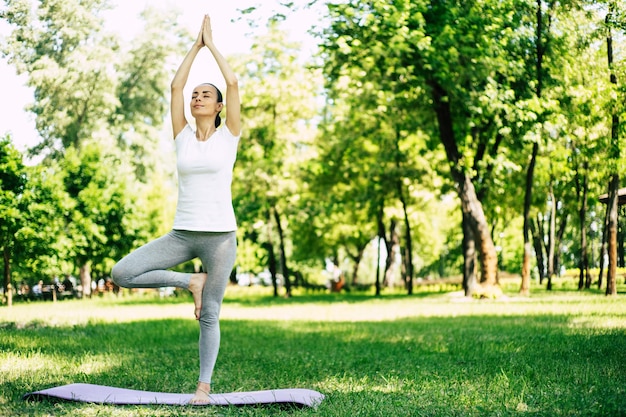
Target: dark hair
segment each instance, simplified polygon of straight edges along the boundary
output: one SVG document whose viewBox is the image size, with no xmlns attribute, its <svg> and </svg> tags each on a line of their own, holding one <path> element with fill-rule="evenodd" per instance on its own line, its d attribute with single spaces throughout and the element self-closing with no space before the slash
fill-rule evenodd
<svg viewBox="0 0 626 417">
<path fill-rule="evenodd" d="M 217 101 L 218 103 L 222 103 L 223 101 L 223 97 L 221 92 L 218 87 L 211 83 L 207 83 L 209 82 L 203 84 L 205 84 L 214 87 L 217 92 Z M 219 114 L 219 112 L 215 120 L 215 126 L 216 128 L 220 126 L 221 122 L 221 118 Z"/>
</svg>

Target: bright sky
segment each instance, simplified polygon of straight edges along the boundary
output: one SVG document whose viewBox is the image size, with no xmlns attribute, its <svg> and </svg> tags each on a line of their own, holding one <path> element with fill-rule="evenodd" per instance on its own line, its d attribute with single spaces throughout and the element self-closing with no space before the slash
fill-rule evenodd
<svg viewBox="0 0 626 417">
<path fill-rule="evenodd" d="M 140 12 L 148 5 L 159 9 L 180 11 L 180 23 L 194 34 L 198 32 L 204 14 L 208 13 L 211 17 L 214 40 L 223 55 L 227 56 L 232 54 L 244 52 L 250 47 L 249 28 L 244 20 L 231 22 L 239 17 L 238 10 L 254 6 L 258 6 L 267 13 L 271 12 L 278 0 L 243 0 L 231 1 L 197 0 L 109 0 L 115 9 L 105 14 L 107 29 L 119 33 L 123 39 L 132 39 L 142 27 L 139 17 Z M 5 60 L 0 58 L 0 76 L 2 92 L 0 96 L 0 136 L 11 132 L 16 147 L 21 151 L 38 143 L 39 139 L 34 127 L 34 117 L 23 109 L 33 100 L 32 91 L 25 87 L 26 75 L 17 76 L 14 70 Z M 315 19 L 312 11 L 299 11 L 288 16 L 285 27 L 295 41 L 302 42 L 305 49 L 313 47 L 313 41 L 306 32 Z M 192 68 L 188 83 L 189 88 L 207 80 L 207 72 L 198 71 L 197 65 Z M 9 27 L 0 21 L 0 39 L 8 34 Z M 218 74 L 208 74 L 209 79 L 214 80 L 219 87 L 221 78 Z M 296 0 L 295 4 L 305 4 L 306 0 Z M 196 60 L 210 59 L 200 55 Z"/>
</svg>

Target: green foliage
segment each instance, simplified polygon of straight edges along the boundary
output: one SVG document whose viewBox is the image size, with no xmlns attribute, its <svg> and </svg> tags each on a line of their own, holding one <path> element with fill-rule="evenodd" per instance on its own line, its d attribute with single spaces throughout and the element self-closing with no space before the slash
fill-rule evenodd
<svg viewBox="0 0 626 417">
<path fill-rule="evenodd" d="M 1 51 L 21 74 L 28 74 L 27 85 L 34 90 L 35 101 L 28 108 L 35 116 L 37 130 L 43 140 L 29 152 L 44 157 L 41 167 L 32 172 L 43 177 L 34 179 L 27 204 L 43 204 L 47 209 L 29 209 L 30 216 L 23 225 L 23 236 L 39 236 L 47 246 L 45 251 L 25 252 L 19 268 L 24 273 L 29 270 L 36 276 L 75 272 L 75 268 L 91 264 L 102 274 L 107 274 L 114 260 L 121 258 L 133 248 L 164 232 L 164 215 L 171 214 L 171 181 L 163 180 L 167 171 L 160 168 L 160 132 L 167 109 L 166 92 L 170 75 L 169 57 L 182 50 L 181 42 L 189 37 L 176 25 L 177 14 L 157 12 L 148 8 L 142 16 L 147 26 L 127 49 L 116 36 L 104 32 L 101 12 L 109 7 L 105 0 L 72 1 L 40 0 L 35 8 L 29 2 L 10 0 L 2 14 L 13 29 Z M 44 222 L 38 216 L 46 211 L 50 217 Z M 167 36 L 160 33 L 167 26 Z M 44 223 L 43 228 L 36 225 L 37 221 Z M 58 187 L 49 193 L 47 187 Z"/>
<path fill-rule="evenodd" d="M 22 165 L 22 155 L 12 146 L 8 136 L 2 140 L 0 147 L 0 165 L 2 165 L 1 209 L 2 219 L 0 230 L 1 246 L 8 255 L 9 270 L 14 270 L 17 274 L 34 279 L 46 274 L 59 273 L 61 267 L 59 263 L 63 258 L 63 252 L 59 253 L 58 236 L 62 233 L 64 215 L 69 203 L 58 177 L 52 169 L 41 167 L 29 167 Z M 4 277 L 4 285 L 13 279 L 10 275 Z"/>
<path fill-rule="evenodd" d="M 74 203 L 66 219 L 66 231 L 72 259 L 76 259 L 77 265 L 82 265 L 89 261 L 99 265 L 108 258 L 116 259 L 127 253 L 133 246 L 135 239 L 135 231 L 126 226 L 133 214 L 133 207 L 138 203 L 128 187 L 128 178 L 120 168 L 121 162 L 113 156 L 104 154 L 101 147 L 96 144 L 85 144 L 80 153 L 73 148 L 68 149 L 61 164 L 65 188 Z"/>
<path fill-rule="evenodd" d="M 120 51 L 119 58 L 115 60 L 116 85 L 114 94 L 116 98 L 115 108 L 109 116 L 107 123 L 112 134 L 117 140 L 116 144 L 122 149 L 128 151 L 128 156 L 135 166 L 135 173 L 140 181 L 145 182 L 152 176 L 154 171 L 162 172 L 161 162 L 156 153 L 160 146 L 159 139 L 162 135 L 164 116 L 169 112 L 168 92 L 172 69 L 170 65 L 170 57 L 178 55 L 188 47 L 190 37 L 177 23 L 178 13 L 159 12 L 152 8 L 147 8 L 141 15 L 145 22 L 143 31 L 132 41 L 129 51 Z"/>
<path fill-rule="evenodd" d="M 27 85 L 33 88 L 35 100 L 28 109 L 35 114 L 36 127 L 43 140 L 35 152 L 47 151 L 54 154 L 69 146 L 77 146 L 81 139 L 91 136 L 98 128 L 102 115 L 109 113 L 114 99 L 108 92 L 113 83 L 111 71 L 107 67 L 112 60 L 115 45 L 110 39 L 99 37 L 104 23 L 97 13 L 107 5 L 103 0 L 79 1 L 62 1 L 52 0 L 39 2 L 39 8 L 30 8 L 30 2 L 18 1 L 8 1 L 7 21 L 15 27 L 3 52 L 16 67 L 19 73 L 29 73 Z"/>
<path fill-rule="evenodd" d="M 302 181 L 301 169 L 312 156 L 311 148 L 318 108 L 319 74 L 307 70 L 299 61 L 298 54 L 300 45 L 288 41 L 277 20 L 269 20 L 268 33 L 255 39 L 249 55 L 234 57 L 233 66 L 239 76 L 242 87 L 242 117 L 245 122 L 233 183 L 233 201 L 241 230 L 240 236 L 248 241 L 245 246 L 251 250 L 242 253 L 241 265 L 250 265 L 251 257 L 256 258 L 259 266 L 265 264 L 266 257 L 260 249 L 264 243 L 269 241 L 278 242 L 273 212 L 278 212 L 288 244 L 285 250 L 291 253 L 292 248 L 308 248 L 306 235 L 292 233 L 292 229 L 302 218 L 300 209 L 305 185 Z"/>
<path fill-rule="evenodd" d="M 65 233 L 66 217 L 73 203 L 65 191 L 58 171 L 51 167 L 36 166 L 28 168 L 29 176 L 28 186 L 23 195 L 21 226 L 15 235 L 16 248 L 14 262 L 16 273 L 23 279 L 27 279 L 32 282 L 41 279 L 47 280 L 52 277 L 72 270 L 66 247 Z"/>
<path fill-rule="evenodd" d="M 585 223 L 597 263 L 605 207 L 597 201 L 611 173 L 626 174 L 621 160 L 607 159 L 613 113 L 625 120 L 624 103 L 623 5 L 619 2 L 539 2 L 527 0 L 480 0 L 443 2 L 379 0 L 364 2 L 328 2 L 327 12 L 317 25 L 320 53 L 305 63 L 301 57 L 301 45 L 290 42 L 282 26 L 290 9 L 304 7 L 293 2 L 281 3 L 266 24 L 267 32 L 255 38 L 250 53 L 232 58 L 242 89 L 244 132 L 234 176 L 233 195 L 240 228 L 239 268 L 259 273 L 268 261 L 265 243 L 278 240 L 273 212 L 279 213 L 289 262 L 311 277 L 319 277 L 324 259 L 333 259 L 349 276 L 378 232 L 378 214 L 386 229 L 394 221 L 403 237 L 405 214 L 411 229 L 415 276 L 460 274 L 462 265 L 460 214 L 452 172 L 467 173 L 475 186 L 504 270 L 519 273 L 525 178 L 531 146 L 540 145 L 533 186 L 531 219 L 546 226 L 539 237 L 547 242 L 552 207 L 556 208 L 556 224 L 567 225 L 559 252 L 565 267 L 575 266 L 581 257 L 580 236 Z M 74 268 L 73 263 L 93 262 L 102 275 L 124 253 L 169 229 L 175 201 L 172 161 L 160 155 L 163 123 L 172 55 L 179 54 L 192 38 L 177 25 L 177 14 L 147 9 L 143 15 L 145 26 L 128 46 L 104 30 L 101 12 L 111 6 L 104 0 L 6 0 L 1 16 L 12 30 L 2 44 L 2 53 L 20 74 L 26 74 L 36 97 L 30 108 L 43 141 L 29 153 L 45 157 L 41 167 L 21 167 L 21 156 L 12 151 L 2 154 L 0 215 L 3 242 L 14 242 L 14 273 L 40 277 Z M 442 122 L 433 104 L 434 91 L 450 106 L 452 148 L 441 147 Z M 612 70 L 617 82 L 611 83 L 606 57 L 606 36 L 611 32 L 615 44 Z M 578 221 L 584 181 L 589 182 L 586 222 Z M 373 278 L 375 260 L 358 272 L 365 282 Z M 543 27 L 537 34 L 537 5 L 542 5 Z M 616 147 L 622 149 L 626 123 L 621 123 Z M 241 12 L 250 19 L 258 15 L 256 5 Z M 543 54 L 539 68 L 537 50 Z"/>
<path fill-rule="evenodd" d="M 3 256 L 3 264 L 5 273 L 3 273 L 2 282 L 5 287 L 11 283 L 10 265 L 5 265 L 7 260 L 10 262 L 15 251 L 15 235 L 22 224 L 22 219 L 20 203 L 27 182 L 27 178 L 21 155 L 12 145 L 8 135 L 0 139 L 0 246 Z M 5 271 L 9 271 L 8 275 Z"/>
<path fill-rule="evenodd" d="M 608 167 L 604 154 L 610 118 L 607 104 L 612 102 L 604 52 L 594 46 L 605 40 L 597 36 L 603 24 L 597 9 L 587 9 L 576 3 L 540 3 L 527 1 L 413 2 L 399 0 L 391 2 L 332 3 L 328 7 L 329 26 L 319 33 L 334 120 L 329 121 L 329 133 L 344 126 L 355 137 L 363 136 L 366 141 L 356 144 L 355 160 L 364 160 L 369 148 L 376 156 L 376 163 L 384 166 L 384 153 L 367 142 L 382 137 L 384 119 L 379 112 L 400 118 L 410 131 L 417 131 L 426 145 L 427 162 L 442 175 L 447 175 L 445 168 L 432 154 L 439 132 L 428 94 L 438 91 L 450 105 L 454 143 L 446 147 L 449 168 L 469 171 L 492 229 L 492 237 L 514 233 L 516 221 L 522 213 L 524 183 L 530 143 L 541 143 L 541 149 L 533 192 L 533 212 L 545 212 L 549 204 L 557 205 L 557 217 L 571 225 L 581 205 L 581 185 L 584 178 L 589 178 L 590 212 L 601 212 L 594 199 L 602 190 Z M 500 266 L 519 270 L 519 240 L 512 239 Z M 384 191 L 390 189 L 380 177 L 341 166 L 337 172 L 375 180 Z M 543 25 L 537 38 L 537 3 L 542 6 Z M 446 254 L 457 252 L 460 239 L 449 242 L 454 246 Z M 538 68 L 536 50 L 542 53 L 543 65 Z"/>
<path fill-rule="evenodd" d="M 25 174 L 25 168 L 20 153 L 13 147 L 9 136 L 8 135 L 0 139 L 0 219 L 2 219 L 1 235 L 3 248 L 10 244 L 8 240 L 15 231 L 16 224 L 19 216 L 18 199 L 23 193 L 27 178 Z"/>
<path fill-rule="evenodd" d="M 0 186 L 3 192 L 11 192 L 13 196 L 20 195 L 23 191 L 25 183 L 24 167 L 22 158 L 18 151 L 12 146 L 11 136 L 7 135 L 0 139 Z"/>
</svg>

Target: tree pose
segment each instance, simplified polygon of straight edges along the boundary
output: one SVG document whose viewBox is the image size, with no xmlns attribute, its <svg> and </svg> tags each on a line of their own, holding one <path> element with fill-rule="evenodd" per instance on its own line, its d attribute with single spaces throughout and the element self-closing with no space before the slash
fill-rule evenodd
<svg viewBox="0 0 626 417">
<path fill-rule="evenodd" d="M 236 220 L 232 204 L 231 188 L 232 176 L 241 130 L 238 81 L 230 66 L 214 44 L 209 16 L 205 15 L 199 34 L 177 71 L 171 83 L 171 116 L 177 157 L 178 187 L 178 200 L 173 229 L 167 234 L 139 248 L 119 261 L 111 272 L 113 280 L 121 287 L 136 288 L 177 287 L 189 289 L 193 297 L 196 317 L 200 325 L 199 348 L 200 370 L 196 392 L 191 400 L 192 405 L 209 403 L 210 383 L 220 344 L 219 314 L 224 294 L 236 257 Z M 190 69 L 199 51 L 205 46 L 209 49 L 226 82 L 226 125 L 221 127 L 220 113 L 224 106 L 222 94 L 215 85 L 208 83 L 198 85 L 193 91 L 190 103 L 191 113 L 195 120 L 195 130 L 185 118 L 183 89 L 187 81 Z M 203 269 L 201 273 L 179 273 L 167 269 L 195 258 L 201 259 Z"/>
</svg>

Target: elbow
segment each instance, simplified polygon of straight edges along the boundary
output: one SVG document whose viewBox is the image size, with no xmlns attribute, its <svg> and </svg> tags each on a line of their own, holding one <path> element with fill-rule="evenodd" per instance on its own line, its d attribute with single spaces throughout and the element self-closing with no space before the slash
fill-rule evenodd
<svg viewBox="0 0 626 417">
<path fill-rule="evenodd" d="M 172 92 L 182 91 L 184 87 L 183 85 L 179 85 L 181 84 L 175 80 L 173 80 L 170 85 L 171 91 Z"/>
<path fill-rule="evenodd" d="M 177 91 L 183 91 L 184 87 L 185 87 L 186 81 L 183 77 L 179 77 L 178 75 L 174 76 L 170 84 L 170 89 L 171 87 L 172 92 Z"/>
<path fill-rule="evenodd" d="M 233 87 L 238 87 L 238 80 L 236 76 L 230 76 L 232 77 L 228 77 L 225 81 L 228 88 Z"/>
</svg>

